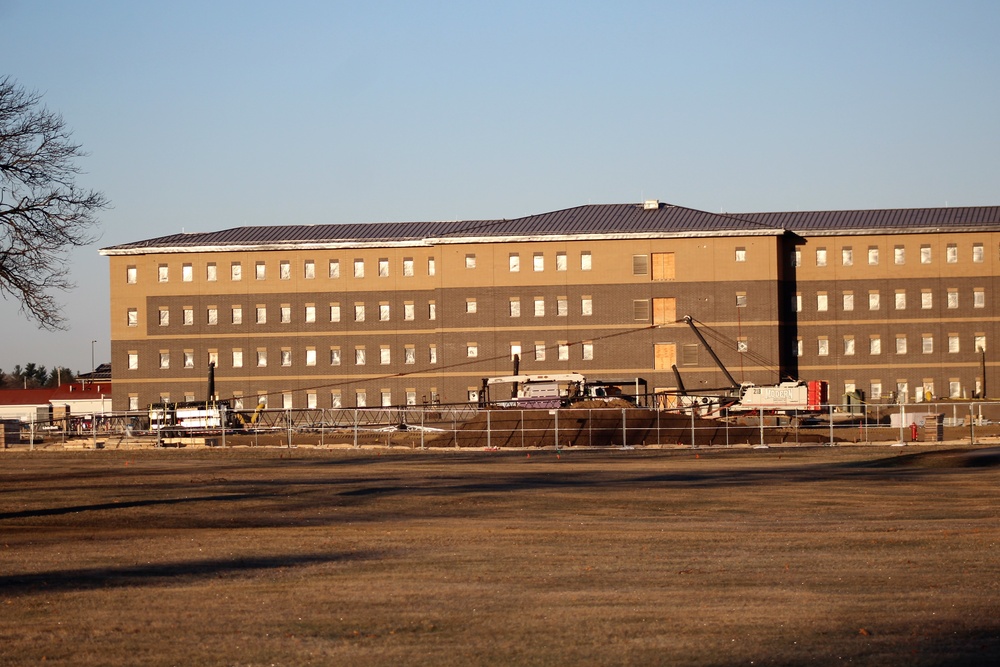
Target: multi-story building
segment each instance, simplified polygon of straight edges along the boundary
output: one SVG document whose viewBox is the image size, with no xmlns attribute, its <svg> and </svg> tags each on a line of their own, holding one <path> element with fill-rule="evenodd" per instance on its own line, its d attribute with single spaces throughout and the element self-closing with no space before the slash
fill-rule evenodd
<svg viewBox="0 0 1000 667">
<path fill-rule="evenodd" d="M 690 314 L 736 380 L 768 384 L 789 378 L 828 380 L 833 396 L 858 389 L 875 401 L 898 397 L 965 397 L 982 391 L 990 369 L 986 343 L 995 336 L 998 316 L 993 297 L 1000 272 L 1000 207 L 786 213 L 716 214 L 650 201 L 638 204 L 591 205 L 511 220 L 244 227 L 215 232 L 176 234 L 102 249 L 110 259 L 114 409 L 135 409 L 153 402 L 205 399 L 208 364 L 215 363 L 217 395 L 249 408 L 266 399 L 268 407 L 347 407 L 476 401 L 482 377 L 510 374 L 515 353 L 524 373 L 577 371 L 596 379 L 643 377 L 657 391 L 677 387 L 676 366 L 688 391 L 724 387 L 722 375 L 682 317 Z"/>
</svg>

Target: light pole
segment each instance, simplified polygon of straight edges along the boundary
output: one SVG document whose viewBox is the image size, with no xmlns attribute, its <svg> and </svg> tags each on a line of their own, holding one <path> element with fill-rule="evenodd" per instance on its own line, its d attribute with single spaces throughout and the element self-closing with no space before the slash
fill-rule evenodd
<svg viewBox="0 0 1000 667">
<path fill-rule="evenodd" d="M 95 358 L 95 348 L 96 340 L 91 340 L 92 354 L 92 373 L 90 379 L 91 379 L 91 383 L 93 386 L 94 379 L 94 375 L 96 371 Z"/>
</svg>

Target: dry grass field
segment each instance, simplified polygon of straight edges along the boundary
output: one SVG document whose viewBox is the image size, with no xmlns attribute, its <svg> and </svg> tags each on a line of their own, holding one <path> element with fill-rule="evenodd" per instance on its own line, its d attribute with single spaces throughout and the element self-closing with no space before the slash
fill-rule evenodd
<svg viewBox="0 0 1000 667">
<path fill-rule="evenodd" d="M 1000 449 L 936 449 L 924 446 L 718 450 L 469 452 L 282 449 L 0 452 L 0 664 L 115 665 L 695 665 L 975 665 L 1000 663 Z"/>
</svg>

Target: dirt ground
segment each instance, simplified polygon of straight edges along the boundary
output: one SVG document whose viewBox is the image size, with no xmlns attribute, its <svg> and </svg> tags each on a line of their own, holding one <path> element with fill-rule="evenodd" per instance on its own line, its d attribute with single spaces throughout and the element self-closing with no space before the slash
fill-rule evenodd
<svg viewBox="0 0 1000 667">
<path fill-rule="evenodd" d="M 1000 448 L 869 447 L 724 450 L 474 451 L 254 449 L 2 452 L 0 460 L 0 664 L 115 665 L 541 665 L 590 664 L 781 665 L 853 663 L 872 665 L 980 665 L 1000 662 Z"/>
</svg>

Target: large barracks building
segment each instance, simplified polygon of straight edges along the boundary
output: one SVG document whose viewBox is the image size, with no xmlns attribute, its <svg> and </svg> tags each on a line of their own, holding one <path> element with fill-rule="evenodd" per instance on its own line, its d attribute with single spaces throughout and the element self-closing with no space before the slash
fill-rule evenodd
<svg viewBox="0 0 1000 667">
<path fill-rule="evenodd" d="M 991 348 L 998 332 L 995 300 L 1000 276 L 1000 207 L 717 214 L 647 200 L 636 204 L 590 205 L 509 220 L 270 226 L 175 234 L 101 249 L 109 257 L 114 409 L 140 409 L 151 403 L 206 399 L 209 363 L 215 363 L 216 394 L 248 409 L 265 400 L 268 408 L 342 408 L 475 402 L 484 377 L 511 374 L 516 353 L 522 373 L 581 372 L 591 379 L 646 378 L 650 390 L 671 390 L 681 381 L 688 391 L 712 390 L 728 383 L 683 317 L 689 315 L 736 381 L 770 384 L 789 379 L 828 380 L 832 400 L 847 392 L 862 391 L 870 402 L 993 395 Z"/>
</svg>

